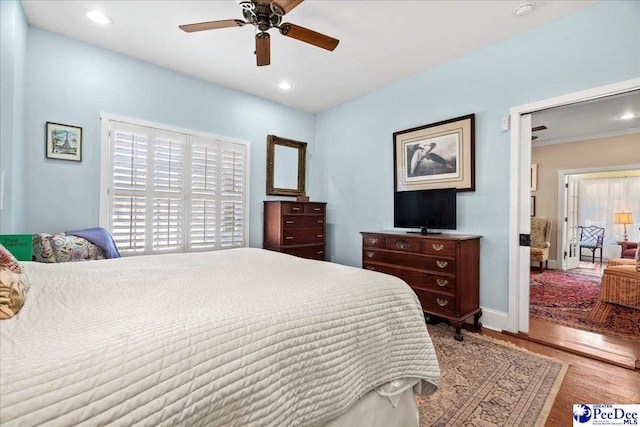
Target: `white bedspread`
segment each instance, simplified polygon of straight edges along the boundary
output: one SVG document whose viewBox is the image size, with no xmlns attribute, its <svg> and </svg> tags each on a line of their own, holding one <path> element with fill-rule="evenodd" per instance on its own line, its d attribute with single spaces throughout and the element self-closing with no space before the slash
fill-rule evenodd
<svg viewBox="0 0 640 427">
<path fill-rule="evenodd" d="M 285 426 L 322 424 L 346 411 L 361 395 L 395 379 L 410 377 L 423 379 L 414 389 L 425 394 L 434 391 L 440 381 L 437 361 L 416 296 L 403 281 L 390 276 L 324 262 L 312 261 L 258 249 L 237 249 L 210 253 L 161 255 L 61 264 L 24 263 L 31 285 L 24 308 L 15 318 L 0 322 L 0 425 L 49 425 L 156 425 Z"/>
</svg>

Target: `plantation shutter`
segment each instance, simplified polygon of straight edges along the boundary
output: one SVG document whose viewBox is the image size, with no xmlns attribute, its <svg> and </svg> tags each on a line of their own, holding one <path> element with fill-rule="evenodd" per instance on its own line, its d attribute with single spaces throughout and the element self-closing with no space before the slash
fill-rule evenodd
<svg viewBox="0 0 640 427">
<path fill-rule="evenodd" d="M 153 253 L 183 251 L 184 239 L 184 214 L 186 190 L 185 185 L 185 156 L 186 136 L 181 134 L 159 131 L 154 131 L 154 142 L 153 171 L 154 175 L 153 190 Z"/>
<path fill-rule="evenodd" d="M 106 225 L 111 231 L 122 255 L 215 250 L 247 245 L 248 227 L 248 144 L 199 135 L 195 135 L 110 120 L 108 125 L 109 163 L 108 180 Z"/>
<path fill-rule="evenodd" d="M 191 223 L 190 238 L 192 250 L 203 250 L 216 248 L 217 243 L 218 215 L 217 201 L 218 191 L 218 171 L 219 149 L 214 140 L 199 137 L 195 137 L 192 145 L 191 158 Z"/>
<path fill-rule="evenodd" d="M 245 227 L 247 226 L 245 219 L 245 204 L 246 192 L 245 194 L 246 183 L 245 179 L 246 173 L 246 145 L 224 142 L 221 145 L 221 194 L 220 198 L 221 208 L 221 212 L 220 243 L 222 248 L 227 248 L 240 246 L 244 246 Z"/>
<path fill-rule="evenodd" d="M 146 236 L 146 214 L 147 210 L 146 201 L 146 191 L 148 179 L 148 164 L 149 130 L 146 128 L 119 122 L 114 122 L 111 130 L 113 171 L 112 194 L 112 217 L 111 232 L 118 247 L 122 253 L 141 254 L 145 252 Z"/>
</svg>

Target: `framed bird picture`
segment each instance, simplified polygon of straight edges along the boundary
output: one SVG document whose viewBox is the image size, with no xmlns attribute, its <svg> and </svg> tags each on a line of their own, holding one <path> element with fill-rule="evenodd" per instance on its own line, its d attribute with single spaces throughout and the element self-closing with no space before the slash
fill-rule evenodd
<svg viewBox="0 0 640 427">
<path fill-rule="evenodd" d="M 451 188 L 455 188 L 459 191 L 475 191 L 475 139 L 474 130 L 475 114 L 464 116 L 393 133 L 394 153 L 394 167 L 395 191 L 408 191 Z"/>
</svg>

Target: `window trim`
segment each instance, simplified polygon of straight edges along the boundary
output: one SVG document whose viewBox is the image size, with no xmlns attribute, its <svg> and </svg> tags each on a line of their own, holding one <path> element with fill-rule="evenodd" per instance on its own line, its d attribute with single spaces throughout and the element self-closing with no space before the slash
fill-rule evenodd
<svg viewBox="0 0 640 427">
<path fill-rule="evenodd" d="M 115 121 L 122 122 L 134 125 L 159 129 L 165 131 L 185 134 L 189 136 L 189 141 L 194 137 L 199 137 L 218 140 L 224 142 L 240 144 L 245 145 L 246 155 L 246 193 L 244 210 L 246 213 L 246 224 L 243 238 L 247 247 L 250 245 L 250 210 L 251 200 L 250 183 L 251 161 L 251 143 L 250 141 L 182 128 L 149 121 L 102 112 L 100 114 L 101 126 L 100 149 L 100 160 L 99 225 L 104 228 L 109 229 L 111 213 L 109 210 L 112 194 L 110 186 L 111 154 L 110 146 L 109 121 Z"/>
</svg>

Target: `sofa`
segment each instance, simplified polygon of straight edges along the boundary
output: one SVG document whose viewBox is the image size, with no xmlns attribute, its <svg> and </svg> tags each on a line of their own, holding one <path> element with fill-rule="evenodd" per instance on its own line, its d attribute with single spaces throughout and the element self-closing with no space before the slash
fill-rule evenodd
<svg viewBox="0 0 640 427">
<path fill-rule="evenodd" d="M 629 259 L 625 258 L 617 259 L 611 259 L 608 263 L 603 273 L 601 284 L 601 301 L 640 310 L 640 260 L 636 251 L 635 259 Z"/>
</svg>

